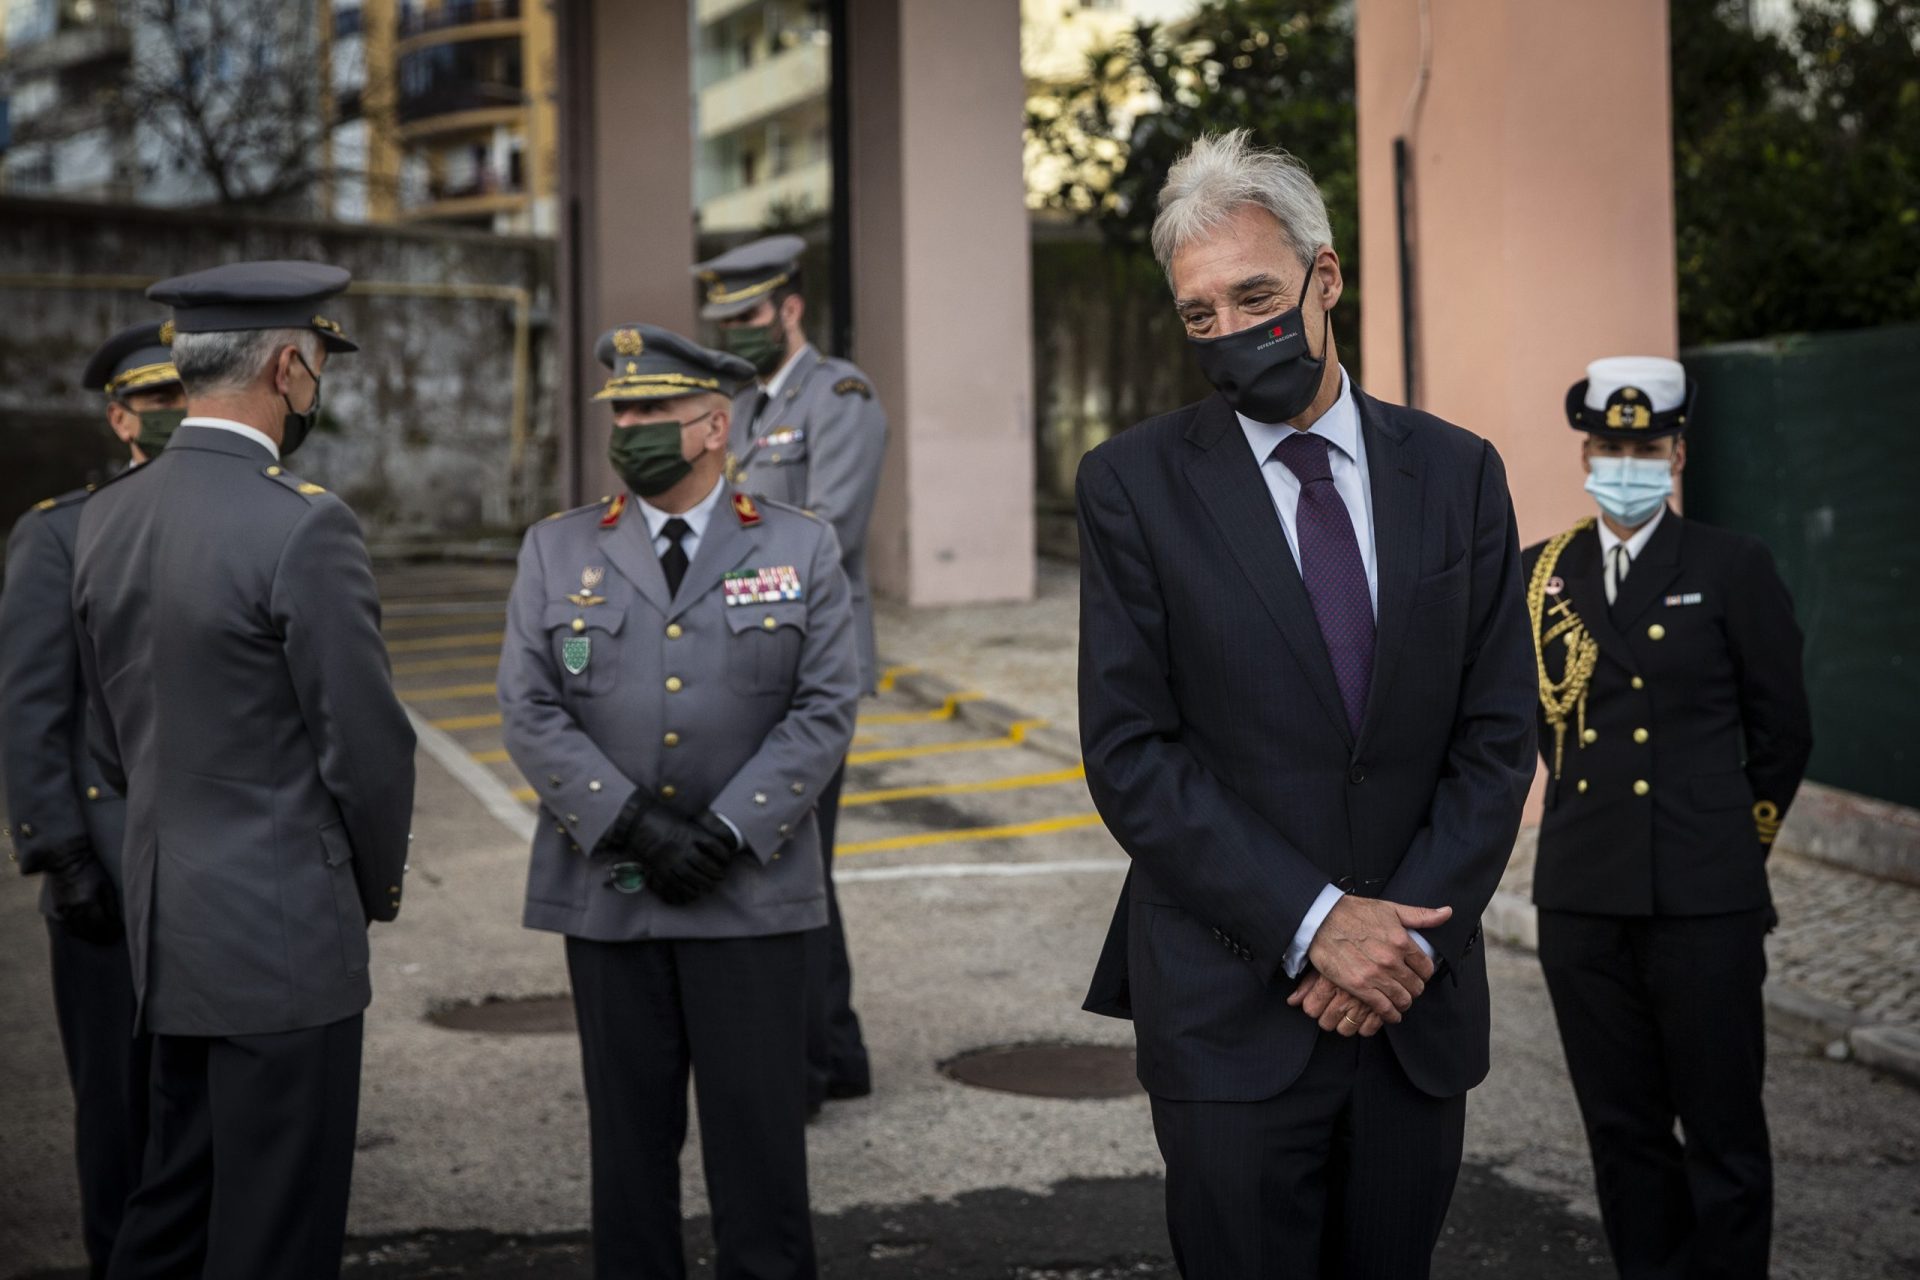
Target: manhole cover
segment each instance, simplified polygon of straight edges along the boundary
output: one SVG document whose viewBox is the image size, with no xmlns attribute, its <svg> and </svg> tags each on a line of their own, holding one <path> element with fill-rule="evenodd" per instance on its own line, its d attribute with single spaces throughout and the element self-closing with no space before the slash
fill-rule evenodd
<svg viewBox="0 0 1920 1280">
<path fill-rule="evenodd" d="M 1083 1099 L 1126 1097 L 1142 1092 L 1136 1076 L 1135 1056 L 1131 1047 L 1054 1043 L 994 1047 L 968 1052 L 941 1065 L 941 1072 L 959 1083 L 981 1088 L 1040 1097 Z"/>
<path fill-rule="evenodd" d="M 542 1034 L 573 1033 L 576 1028 L 574 1009 L 568 994 L 513 998 L 491 997 L 475 1002 L 446 1005 L 429 1012 L 428 1021 L 440 1027 L 460 1031 L 494 1034 Z"/>
</svg>

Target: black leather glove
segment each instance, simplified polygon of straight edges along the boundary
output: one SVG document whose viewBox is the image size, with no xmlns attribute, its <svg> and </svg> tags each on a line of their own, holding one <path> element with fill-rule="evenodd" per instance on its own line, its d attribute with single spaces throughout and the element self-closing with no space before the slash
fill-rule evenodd
<svg viewBox="0 0 1920 1280">
<path fill-rule="evenodd" d="M 44 865 L 50 886 L 50 899 L 55 919 L 80 940 L 101 944 L 114 942 L 122 936 L 123 925 L 115 891 L 104 868 L 88 846 L 79 846 L 44 859 Z"/>
<path fill-rule="evenodd" d="M 645 868 L 646 887 L 670 905 L 686 905 L 713 889 L 722 881 L 734 851 L 731 835 L 717 836 L 702 824 L 683 818 L 660 805 L 651 805 L 636 816 L 629 833 L 631 855 Z"/>
</svg>

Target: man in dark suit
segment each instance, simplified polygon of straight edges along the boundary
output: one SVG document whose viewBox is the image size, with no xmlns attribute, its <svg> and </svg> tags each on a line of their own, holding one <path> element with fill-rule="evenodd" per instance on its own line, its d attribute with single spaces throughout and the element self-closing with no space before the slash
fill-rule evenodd
<svg viewBox="0 0 1920 1280">
<path fill-rule="evenodd" d="M 398 914 L 413 787 L 413 733 L 391 687 L 372 572 L 358 523 L 345 503 L 281 466 L 317 417 L 327 353 L 355 350 L 323 309 L 349 283 L 346 271 L 313 263 L 242 263 L 161 282 L 148 295 L 174 308 L 174 358 L 190 409 L 161 457 L 101 488 L 81 516 L 73 593 L 95 750 L 111 783 L 128 797 L 125 913 L 139 1025 L 154 1036 L 151 1140 L 108 1271 L 113 1280 L 166 1276 L 314 1278 L 338 1275 L 357 1120 L 363 1012 L 370 999 L 368 921 Z"/>
<path fill-rule="evenodd" d="M 103 1276 L 137 1175 L 146 1135 L 148 1036 L 134 1034 L 134 996 L 119 906 L 126 801 L 86 750 L 86 704 L 71 599 L 75 543 L 90 486 L 39 503 L 16 523 L 8 543 L 5 589 L 0 592 L 0 756 L 21 870 L 44 875 L 40 907 L 47 919 L 55 1011 L 75 1104 L 75 1140 L 83 1237 L 93 1277 Z M 92 355 L 82 375 L 82 385 L 107 397 L 105 417 L 137 465 L 159 454 L 185 402 L 160 320 L 123 328 Z"/>
<path fill-rule="evenodd" d="M 1679 363 L 1659 357 L 1616 357 L 1594 362 L 1565 402 L 1570 425 L 1580 431 L 1599 516 L 1526 551 L 1529 614 L 1536 639 L 1542 750 L 1549 772 L 1534 885 L 1541 961 L 1592 1151 L 1598 1195 L 1613 1256 L 1622 1277 L 1766 1276 L 1773 1196 L 1764 1100 L 1764 936 L 1773 924 L 1765 857 L 1807 766 L 1812 738 L 1793 603 L 1761 541 L 1686 519 L 1666 506 L 1683 466 L 1693 387 Z"/>
<path fill-rule="evenodd" d="M 1465 1093 L 1488 1071 L 1488 997 L 1478 918 L 1507 863 L 1533 767 L 1532 686 L 1517 537 L 1501 462 L 1486 441 L 1431 417 L 1359 394 L 1340 370 L 1327 317 L 1343 285 L 1322 201 L 1308 173 L 1286 154 L 1255 149 L 1244 132 L 1198 141 L 1169 174 L 1152 237 L 1202 369 L 1221 394 L 1131 428 L 1089 454 L 1077 481 L 1082 540 L 1081 733 L 1090 789 L 1108 827 L 1134 860 L 1086 1007 L 1134 1020 L 1139 1060 L 1167 1170 L 1168 1219 L 1177 1261 L 1186 1277 L 1425 1276 L 1462 1156 Z"/>
</svg>

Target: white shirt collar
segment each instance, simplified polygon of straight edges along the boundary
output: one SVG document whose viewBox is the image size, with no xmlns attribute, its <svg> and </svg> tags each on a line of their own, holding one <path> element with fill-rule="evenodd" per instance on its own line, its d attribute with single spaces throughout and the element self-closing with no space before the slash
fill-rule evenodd
<svg viewBox="0 0 1920 1280">
<path fill-rule="evenodd" d="M 782 391 L 803 354 L 811 350 L 813 345 L 809 342 L 803 342 L 800 347 L 790 354 L 786 361 L 767 384 L 765 390 L 770 400 L 778 396 Z"/>
<path fill-rule="evenodd" d="M 679 514 L 678 518 L 683 519 L 689 526 L 691 536 L 697 539 L 702 536 L 714 509 L 718 503 L 726 486 L 717 477 L 713 488 L 702 500 L 689 510 Z M 658 539 L 665 524 L 675 516 L 656 507 L 635 495 L 635 499 L 646 522 L 650 539 Z"/>
<path fill-rule="evenodd" d="M 277 463 L 281 457 L 279 446 L 268 436 L 251 426 L 232 420 L 215 417 L 198 416 L 182 419 L 181 426 L 204 427 L 228 431 L 238 434 L 259 444 L 270 452 Z"/>
<path fill-rule="evenodd" d="M 1342 365 L 1340 392 L 1334 404 L 1308 429 L 1307 434 L 1320 436 L 1327 439 L 1350 459 L 1357 459 L 1359 423 L 1357 408 L 1351 392 L 1351 383 Z M 1271 424 L 1259 422 L 1243 414 L 1236 414 L 1260 462 L 1264 465 L 1280 441 L 1296 431 L 1286 423 Z"/>
<path fill-rule="evenodd" d="M 1637 560 L 1666 514 L 1668 508 L 1663 504 L 1659 510 L 1627 539 L 1622 540 L 1602 518 L 1598 523 L 1603 559 L 1609 555 L 1613 547 L 1625 543 L 1630 560 Z"/>
</svg>

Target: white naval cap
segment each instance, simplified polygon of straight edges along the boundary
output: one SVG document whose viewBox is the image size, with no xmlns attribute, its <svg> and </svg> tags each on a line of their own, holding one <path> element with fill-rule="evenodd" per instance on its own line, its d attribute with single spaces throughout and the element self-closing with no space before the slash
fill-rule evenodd
<svg viewBox="0 0 1920 1280">
<path fill-rule="evenodd" d="M 1589 409 L 1604 410 L 1616 392 L 1624 388 L 1634 388 L 1645 398 L 1652 413 L 1661 413 L 1680 408 L 1686 400 L 1686 374 L 1683 366 L 1677 360 L 1650 356 L 1617 356 L 1596 360 L 1587 365 L 1587 383 L 1583 401 Z"/>
</svg>

